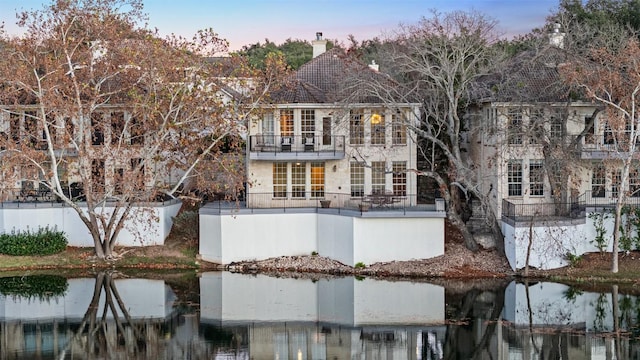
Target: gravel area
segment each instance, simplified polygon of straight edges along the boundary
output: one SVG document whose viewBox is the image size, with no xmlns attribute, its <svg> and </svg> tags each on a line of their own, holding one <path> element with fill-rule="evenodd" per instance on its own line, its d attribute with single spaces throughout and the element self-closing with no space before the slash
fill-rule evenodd
<svg viewBox="0 0 640 360">
<path fill-rule="evenodd" d="M 354 268 L 341 263 L 319 255 L 299 256 L 287 256 L 268 259 L 260 261 L 250 261 L 230 264 L 227 269 L 234 272 L 251 273 L 264 273 L 279 276 L 298 277 L 304 274 L 347 275 L 356 275 L 376 277 L 428 278 L 433 277 L 458 278 L 497 278 L 509 276 L 514 274 L 504 257 L 497 250 L 483 250 L 473 253 L 458 242 L 453 242 L 445 245 L 445 255 L 434 258 L 405 261 L 397 261 L 382 263 L 368 264 L 363 268 Z"/>
</svg>

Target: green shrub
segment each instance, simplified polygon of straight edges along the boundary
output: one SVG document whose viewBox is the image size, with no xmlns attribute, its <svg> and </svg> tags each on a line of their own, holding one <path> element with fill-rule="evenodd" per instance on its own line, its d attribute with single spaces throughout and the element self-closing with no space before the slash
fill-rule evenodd
<svg viewBox="0 0 640 360">
<path fill-rule="evenodd" d="M 17 231 L 13 230 L 9 233 L 0 234 L 0 253 L 3 254 L 17 256 L 40 255 L 49 255 L 58 253 L 64 251 L 67 246 L 67 239 L 64 232 L 50 229 L 48 226 L 44 228 L 39 228 L 35 233 L 29 230 L 25 231 Z"/>
<path fill-rule="evenodd" d="M 604 253 L 608 245 L 608 239 L 606 236 L 607 231 L 604 224 L 605 220 L 611 218 L 611 213 L 605 210 L 601 212 L 594 212 L 589 214 L 588 217 L 593 220 L 596 233 L 596 235 L 592 242 L 598 249 L 601 254 Z"/>
<path fill-rule="evenodd" d="M 61 276 L 55 275 L 34 275 L 30 276 L 24 276 L 4 277 L 0 278 L 0 293 L 4 295 L 16 296 L 20 296 L 28 298 L 36 298 L 44 300 L 59 296 L 63 296 L 67 290 L 68 286 L 67 279 Z"/>
<path fill-rule="evenodd" d="M 198 211 L 184 211 L 172 218 L 173 222 L 172 233 L 178 238 L 184 240 L 189 243 L 193 243 L 197 244 L 199 237 L 199 215 Z"/>
<path fill-rule="evenodd" d="M 570 266 L 573 267 L 577 266 L 581 261 L 582 260 L 582 256 L 580 255 L 576 255 L 569 252 L 566 254 L 566 258 L 569 263 Z"/>
<path fill-rule="evenodd" d="M 357 262 L 359 263 L 356 263 L 354 267 L 357 269 L 363 269 L 367 266 L 362 262 Z"/>
</svg>

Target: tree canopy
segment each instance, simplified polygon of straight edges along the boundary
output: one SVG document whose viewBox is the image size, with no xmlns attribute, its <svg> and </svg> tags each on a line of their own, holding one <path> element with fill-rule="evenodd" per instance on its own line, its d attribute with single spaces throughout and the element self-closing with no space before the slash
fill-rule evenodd
<svg viewBox="0 0 640 360">
<path fill-rule="evenodd" d="M 25 35 L 12 37 L 3 33 L 0 63 L 0 96 L 2 127 L 0 135 L 2 190 L 10 192 L 21 184 L 50 191 L 54 196 L 75 210 L 93 238 L 97 257 L 111 258 L 120 233 L 125 227 L 146 229 L 148 224 L 136 224 L 136 204 L 142 201 L 183 196 L 187 188 L 215 189 L 228 194 L 242 186 L 243 170 L 241 158 L 233 155 L 241 144 L 231 138 L 239 139 L 246 120 L 244 112 L 251 106 L 250 94 L 233 90 L 242 86 L 243 77 L 234 82 L 224 71 L 229 65 L 210 61 L 212 55 L 225 49 L 226 42 L 209 29 L 198 32 L 191 40 L 178 37 L 161 38 L 154 32 L 138 26 L 144 23 L 141 0 L 57 0 L 39 10 L 25 11 L 18 16 Z M 257 76 L 253 84 L 268 84 Z M 242 108 L 236 106 L 239 96 L 245 102 Z"/>
</svg>

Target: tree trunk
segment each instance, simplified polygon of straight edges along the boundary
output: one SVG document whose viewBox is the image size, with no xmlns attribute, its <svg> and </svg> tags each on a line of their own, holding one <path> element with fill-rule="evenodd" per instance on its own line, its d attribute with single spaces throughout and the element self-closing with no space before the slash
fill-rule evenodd
<svg viewBox="0 0 640 360">
<path fill-rule="evenodd" d="M 527 248 L 524 272 L 523 276 L 528 278 L 529 274 L 529 265 L 531 252 L 533 241 L 533 216 L 529 225 L 529 236 Z"/>
<path fill-rule="evenodd" d="M 455 227 L 459 229 L 463 237 L 465 246 L 470 250 L 476 253 L 479 249 L 478 245 L 473 236 L 464 222 L 453 206 L 451 206 L 448 212 L 448 217 L 450 221 Z"/>
<path fill-rule="evenodd" d="M 618 262 L 619 238 L 620 234 L 619 230 L 621 219 L 621 206 L 617 205 L 616 208 L 614 223 L 613 234 L 612 257 L 612 266 L 611 270 L 613 274 L 618 272 Z"/>
</svg>

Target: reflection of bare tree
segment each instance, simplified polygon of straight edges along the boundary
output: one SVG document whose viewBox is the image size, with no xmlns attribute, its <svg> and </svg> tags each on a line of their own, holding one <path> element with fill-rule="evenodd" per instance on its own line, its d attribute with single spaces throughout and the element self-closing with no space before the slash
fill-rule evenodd
<svg viewBox="0 0 640 360">
<path fill-rule="evenodd" d="M 107 356 L 111 357 L 117 354 L 133 356 L 143 353 L 147 353 L 146 349 L 148 341 L 157 342 L 161 337 L 162 329 L 151 326 L 145 322 L 134 322 L 118 291 L 114 281 L 117 273 L 109 271 L 105 271 L 97 273 L 92 299 L 84 316 L 74 335 L 69 342 L 66 349 L 61 353 L 61 359 L 69 349 L 74 352 L 81 351 L 87 356 L 94 355 L 98 357 Z M 158 348 L 149 346 L 149 349 Z M 101 297 L 104 301 L 101 305 Z"/>
<path fill-rule="evenodd" d="M 491 291 L 484 291 L 476 289 L 466 292 L 461 301 L 460 306 L 457 312 L 451 315 L 451 318 L 459 320 L 467 320 L 474 319 L 467 324 L 451 324 L 447 325 L 444 355 L 446 359 L 477 359 L 491 357 L 490 341 L 496 334 L 496 328 L 500 323 L 501 315 L 504 305 L 504 287 Z M 487 302 L 487 299 L 492 299 L 492 302 Z M 482 334 L 479 338 L 475 335 Z"/>
</svg>

